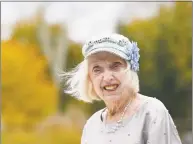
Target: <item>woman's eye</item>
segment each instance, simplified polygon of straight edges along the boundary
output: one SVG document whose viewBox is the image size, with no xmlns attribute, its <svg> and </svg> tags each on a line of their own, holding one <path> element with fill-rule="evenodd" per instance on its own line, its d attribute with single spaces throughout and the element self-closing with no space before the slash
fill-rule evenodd
<svg viewBox="0 0 193 144">
<path fill-rule="evenodd" d="M 101 70 L 97 69 L 92 70 L 96 73 L 97 72 L 101 72 L 99 71 Z"/>
<path fill-rule="evenodd" d="M 98 68 L 94 68 L 93 71 L 94 73 L 98 73 L 102 70 L 101 69 L 97 67 Z"/>
<path fill-rule="evenodd" d="M 118 68 L 122 65 L 121 64 L 120 62 L 116 62 L 113 64 L 113 68 Z"/>
</svg>

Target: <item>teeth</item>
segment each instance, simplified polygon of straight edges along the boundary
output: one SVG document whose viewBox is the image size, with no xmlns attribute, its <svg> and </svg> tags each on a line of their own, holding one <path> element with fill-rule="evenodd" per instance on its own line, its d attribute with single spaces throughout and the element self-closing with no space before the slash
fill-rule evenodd
<svg viewBox="0 0 193 144">
<path fill-rule="evenodd" d="M 118 85 L 112 85 L 108 86 L 103 87 L 107 90 L 113 90 L 118 87 L 116 86 Z"/>
</svg>

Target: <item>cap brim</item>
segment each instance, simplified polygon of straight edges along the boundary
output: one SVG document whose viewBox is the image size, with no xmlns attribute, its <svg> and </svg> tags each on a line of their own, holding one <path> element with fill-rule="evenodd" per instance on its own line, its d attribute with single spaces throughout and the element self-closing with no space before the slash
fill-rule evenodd
<svg viewBox="0 0 193 144">
<path fill-rule="evenodd" d="M 112 54 L 116 55 L 123 59 L 128 60 L 128 56 L 123 52 L 117 49 L 109 47 L 108 48 L 106 47 L 100 47 L 102 48 L 98 48 L 91 50 L 93 51 L 88 52 L 88 53 L 85 58 L 89 57 L 90 56 L 99 52 L 108 52 Z"/>
</svg>

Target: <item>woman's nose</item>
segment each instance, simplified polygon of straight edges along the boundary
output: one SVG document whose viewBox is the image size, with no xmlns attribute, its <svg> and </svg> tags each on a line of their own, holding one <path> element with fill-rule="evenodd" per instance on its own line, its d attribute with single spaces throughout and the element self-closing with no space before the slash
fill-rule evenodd
<svg viewBox="0 0 193 144">
<path fill-rule="evenodd" d="M 108 82 L 113 80 L 113 72 L 108 70 L 104 72 L 103 76 L 103 80 Z"/>
</svg>

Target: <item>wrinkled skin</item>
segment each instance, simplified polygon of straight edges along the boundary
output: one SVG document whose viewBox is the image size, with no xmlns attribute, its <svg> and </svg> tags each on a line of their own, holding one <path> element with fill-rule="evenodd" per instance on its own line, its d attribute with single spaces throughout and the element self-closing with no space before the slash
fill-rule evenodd
<svg viewBox="0 0 193 144">
<path fill-rule="evenodd" d="M 127 65 L 126 61 L 119 57 L 113 54 L 106 52 L 99 52 L 88 57 L 89 77 L 92 83 L 93 87 L 93 88 L 96 93 L 105 103 L 108 109 L 110 117 L 116 114 L 121 112 L 131 99 L 134 93 L 133 92 L 131 87 L 130 86 Z"/>
</svg>

